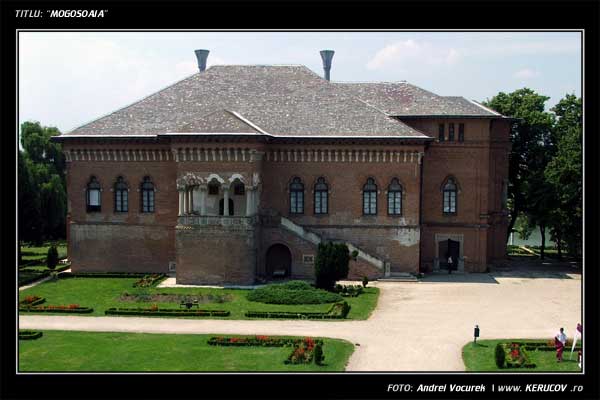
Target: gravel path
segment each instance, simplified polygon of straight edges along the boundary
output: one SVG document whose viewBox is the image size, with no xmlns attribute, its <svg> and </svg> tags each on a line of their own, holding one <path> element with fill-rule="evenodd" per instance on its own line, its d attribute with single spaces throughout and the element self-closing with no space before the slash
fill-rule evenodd
<svg viewBox="0 0 600 400">
<path fill-rule="evenodd" d="M 345 339 L 357 345 L 347 367 L 347 371 L 464 371 L 461 355 L 461 347 L 471 340 L 474 325 L 479 324 L 481 331 L 481 339 L 506 338 L 552 338 L 559 327 L 563 326 L 570 338 L 577 323 L 581 321 L 581 281 L 578 275 L 567 276 L 563 279 L 492 276 L 487 274 L 454 275 L 446 277 L 436 276 L 419 283 L 373 282 L 381 291 L 379 302 L 372 316 L 366 321 L 331 322 L 326 321 L 234 320 L 192 320 L 126 317 L 28 316 L 20 316 L 20 328 L 33 329 L 165 333 L 203 333 L 320 336 Z"/>
</svg>

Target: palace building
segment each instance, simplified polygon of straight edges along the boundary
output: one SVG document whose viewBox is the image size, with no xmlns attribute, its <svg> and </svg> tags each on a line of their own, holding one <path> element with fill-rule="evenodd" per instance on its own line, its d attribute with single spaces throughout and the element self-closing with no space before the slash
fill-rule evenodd
<svg viewBox="0 0 600 400">
<path fill-rule="evenodd" d="M 481 272 L 505 255 L 508 220 L 506 206 L 511 119 L 464 97 L 440 96 L 405 82 L 343 83 L 329 80 L 333 51 L 322 51 L 324 78 L 302 65 L 225 65 L 206 68 L 207 50 L 197 50 L 199 72 L 135 103 L 55 138 L 63 147 L 67 162 L 68 218 L 68 255 L 74 272 L 174 272 L 179 284 L 251 284 L 259 280 L 282 277 L 313 279 L 317 245 L 323 241 L 343 242 L 357 255 L 350 264 L 350 278 L 380 278 L 400 273 L 429 272 L 447 268 L 449 258 L 458 271 Z"/>
</svg>

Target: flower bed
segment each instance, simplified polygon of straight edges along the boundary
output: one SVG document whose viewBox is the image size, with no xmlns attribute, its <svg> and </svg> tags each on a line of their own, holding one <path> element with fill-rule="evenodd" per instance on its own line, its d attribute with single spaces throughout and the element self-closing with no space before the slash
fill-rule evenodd
<svg viewBox="0 0 600 400">
<path fill-rule="evenodd" d="M 72 304 L 68 305 L 59 305 L 37 306 L 33 306 L 19 307 L 19 312 L 45 312 L 68 313 L 89 313 L 93 312 L 93 308 L 87 307 L 81 307 L 77 304 Z"/>
<path fill-rule="evenodd" d="M 165 278 L 166 274 L 153 274 L 149 275 L 144 275 L 140 280 L 136 281 L 133 285 L 133 287 L 141 287 L 143 288 L 152 287 L 160 281 Z"/>
<path fill-rule="evenodd" d="M 530 359 L 525 347 L 516 342 L 502 344 L 504 348 L 506 355 L 505 362 L 507 368 L 519 368 L 523 367 L 528 368 L 534 368 L 537 366 Z"/>
<path fill-rule="evenodd" d="M 286 364 L 306 364 L 315 361 L 315 350 L 318 346 L 322 352 L 323 341 L 307 337 L 303 339 L 273 338 L 266 336 L 257 336 L 253 337 L 211 337 L 207 343 L 214 346 L 259 346 L 276 347 L 293 346 L 292 352 L 284 362 Z M 320 355 L 318 365 L 322 359 Z"/>
<path fill-rule="evenodd" d="M 350 305 L 346 302 L 342 302 L 333 304 L 329 311 L 325 313 L 313 312 L 296 312 L 262 311 L 249 311 L 245 313 L 245 317 L 256 318 L 274 318 L 297 319 L 345 319 L 350 310 Z"/>
<path fill-rule="evenodd" d="M 34 340 L 39 338 L 43 336 L 43 333 L 40 331 L 20 330 L 19 331 L 18 336 L 20 341 L 21 340 Z"/>
<path fill-rule="evenodd" d="M 152 316 L 207 316 L 226 317 L 230 315 L 230 311 L 216 310 L 199 310 L 177 309 L 163 309 L 156 307 L 151 307 L 149 308 L 110 308 L 104 311 L 106 315 L 129 315 Z"/>
<path fill-rule="evenodd" d="M 45 298 L 39 296 L 33 295 L 31 296 L 27 296 L 22 300 L 19 303 L 20 306 L 33 306 L 44 303 L 45 302 Z"/>
<path fill-rule="evenodd" d="M 516 343 L 527 351 L 555 351 L 556 349 L 554 342 L 554 340 L 550 340 L 546 342 L 533 342 L 515 341 L 510 343 Z M 568 339 L 565 345 L 565 348 L 571 348 L 573 343 L 572 339 Z M 576 344 L 575 351 L 581 350 L 581 346 Z"/>
</svg>

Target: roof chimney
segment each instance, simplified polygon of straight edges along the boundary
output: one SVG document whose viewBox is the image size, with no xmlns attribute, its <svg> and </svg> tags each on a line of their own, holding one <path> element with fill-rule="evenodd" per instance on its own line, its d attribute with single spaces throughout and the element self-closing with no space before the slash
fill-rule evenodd
<svg viewBox="0 0 600 400">
<path fill-rule="evenodd" d="M 199 71 L 201 72 L 205 71 L 206 67 L 206 63 L 209 52 L 209 50 L 202 49 L 196 50 L 195 51 L 197 58 Z"/>
<path fill-rule="evenodd" d="M 332 59 L 334 54 L 334 50 L 321 50 L 320 54 L 322 58 L 324 71 L 324 78 L 329 81 L 330 79 L 330 72 Z"/>
</svg>

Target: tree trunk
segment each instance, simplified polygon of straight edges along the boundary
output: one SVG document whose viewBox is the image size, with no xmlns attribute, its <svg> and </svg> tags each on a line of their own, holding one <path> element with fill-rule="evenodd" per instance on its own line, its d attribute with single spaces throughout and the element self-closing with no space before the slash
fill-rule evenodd
<svg viewBox="0 0 600 400">
<path fill-rule="evenodd" d="M 539 226 L 541 235 L 541 243 L 540 256 L 541 260 L 544 260 L 545 240 L 545 226 L 544 224 L 540 224 Z"/>
<path fill-rule="evenodd" d="M 558 255 L 558 258 L 561 262 L 563 259 L 562 254 L 561 235 L 559 230 L 556 234 L 556 243 Z"/>
</svg>

